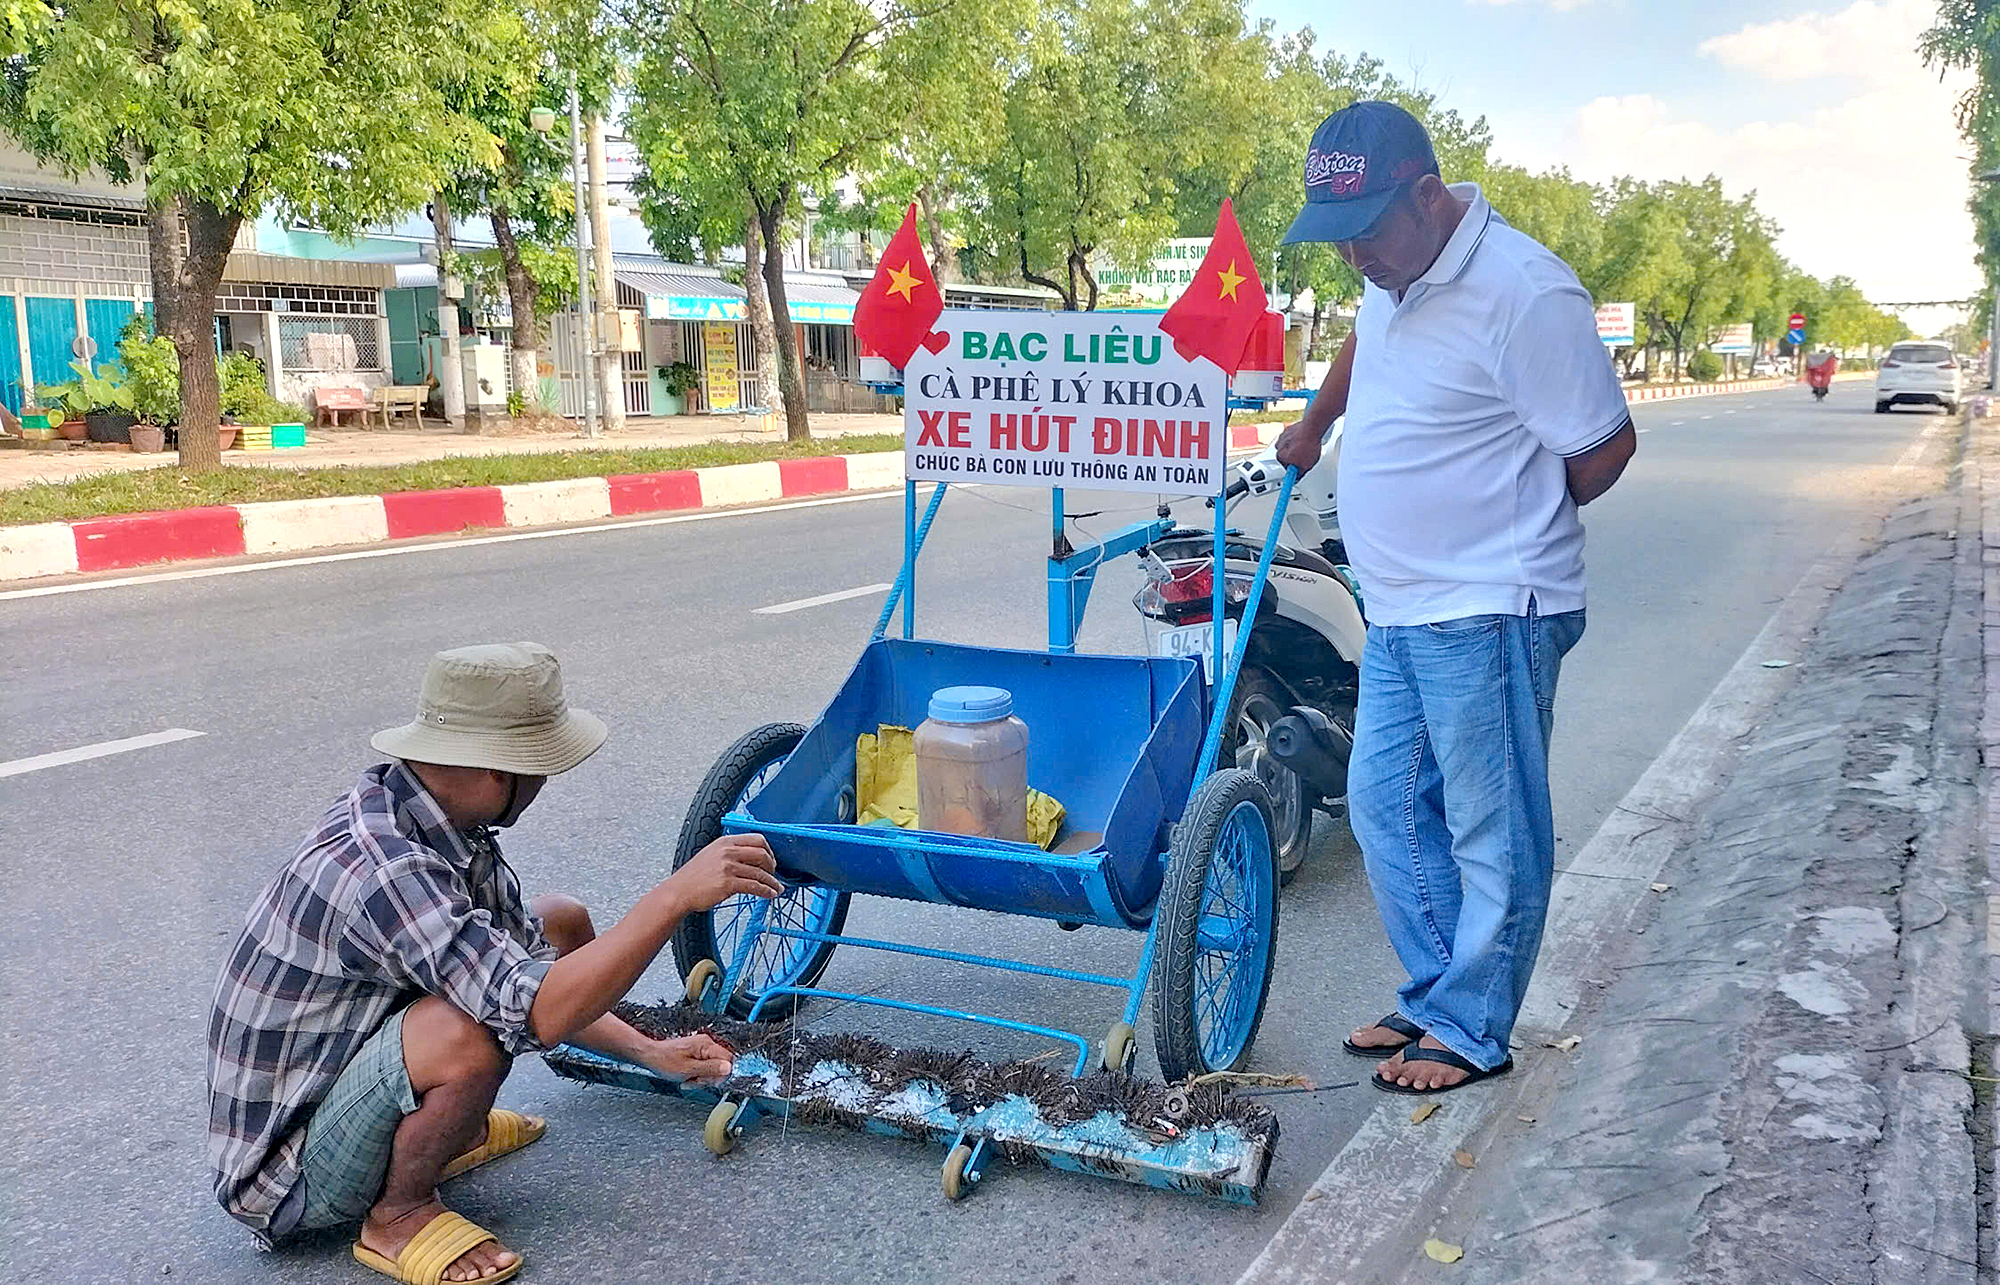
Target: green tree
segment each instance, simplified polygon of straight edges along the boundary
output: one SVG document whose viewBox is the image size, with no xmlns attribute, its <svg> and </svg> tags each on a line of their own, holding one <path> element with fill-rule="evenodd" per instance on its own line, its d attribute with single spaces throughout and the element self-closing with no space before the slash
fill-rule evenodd
<svg viewBox="0 0 2000 1285">
<path fill-rule="evenodd" d="M 219 282 L 242 222 L 273 204 L 336 232 L 352 231 L 420 204 L 448 172 L 494 160 L 493 139 L 474 122 L 453 111 L 437 87 L 461 60 L 485 55 L 484 17 L 462 0 L 71 0 L 54 24 L 25 28 L 25 52 L 6 64 L 0 124 L 44 161 L 74 174 L 95 167 L 144 185 L 157 321 L 181 362 L 181 423 L 193 431 L 219 421 L 219 395 L 211 321 Z M 204 430 L 180 434 L 180 463 L 195 470 L 220 467 L 217 436 Z"/>
<path fill-rule="evenodd" d="M 1938 0 L 1936 22 L 1922 37 L 1918 48 L 1928 66 L 1941 70 L 1954 68 L 1974 71 L 1974 82 L 1957 105 L 1958 126 L 1973 150 L 1971 174 L 1979 176 L 2000 172 L 2000 0 Z M 1989 310 L 1992 290 L 2000 287 L 2000 182 L 1974 180 L 1968 205 L 1974 216 L 1979 261 L 1986 271 Z"/>
<path fill-rule="evenodd" d="M 728 181 L 748 200 L 767 248 L 762 272 L 776 325 L 779 383 L 791 440 L 809 439 L 805 394 L 784 281 L 781 233 L 805 196 L 826 191 L 849 170 L 866 167 L 919 107 L 924 93 L 961 60 L 985 54 L 961 47 L 955 18 L 978 0 L 938 0 L 925 6 L 906 0 L 813 0 L 630 0 L 624 11 L 624 35 L 636 60 L 629 113 L 634 135 L 654 142 L 674 137 L 701 192 L 719 192 Z"/>
</svg>

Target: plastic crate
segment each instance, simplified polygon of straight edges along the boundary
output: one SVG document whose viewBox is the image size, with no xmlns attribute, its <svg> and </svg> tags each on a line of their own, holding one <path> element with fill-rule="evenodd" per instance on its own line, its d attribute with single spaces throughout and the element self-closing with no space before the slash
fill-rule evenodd
<svg viewBox="0 0 2000 1285">
<path fill-rule="evenodd" d="M 20 417 L 21 426 L 27 429 L 54 429 L 62 420 L 62 416 L 49 412 L 24 412 Z"/>
<path fill-rule="evenodd" d="M 275 449 L 292 449 L 304 447 L 306 440 L 305 428 L 303 424 L 277 424 L 269 428 L 270 445 Z"/>
</svg>

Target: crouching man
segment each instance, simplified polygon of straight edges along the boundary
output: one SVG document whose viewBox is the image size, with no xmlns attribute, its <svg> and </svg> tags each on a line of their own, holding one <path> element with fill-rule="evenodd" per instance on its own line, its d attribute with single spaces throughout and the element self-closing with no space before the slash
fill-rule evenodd
<svg viewBox="0 0 2000 1285">
<path fill-rule="evenodd" d="M 413 723 L 377 734 L 370 743 L 391 760 L 366 771 L 261 893 L 222 970 L 209 1026 L 209 1158 L 218 1200 L 268 1247 L 297 1231 L 360 1222 L 355 1258 L 400 1282 L 501 1281 L 517 1273 L 522 1258 L 439 1201 L 438 1183 L 541 1137 L 543 1121 L 492 1106 L 514 1056 L 569 1041 L 679 1077 L 724 1077 L 732 1070 L 728 1050 L 704 1035 L 654 1041 L 609 1013 L 668 941 L 682 917 L 740 894 L 773 897 L 782 892 L 771 853 L 761 837 L 723 837 L 643 896 L 630 914 L 599 936 L 582 904 L 556 895 L 524 903 L 520 882 L 500 854 L 493 830 L 515 823 L 549 779 L 583 762 L 607 739 L 603 722 L 566 704 L 555 655 L 534 644 L 475 646 L 441 653 L 429 663 Z"/>
</svg>

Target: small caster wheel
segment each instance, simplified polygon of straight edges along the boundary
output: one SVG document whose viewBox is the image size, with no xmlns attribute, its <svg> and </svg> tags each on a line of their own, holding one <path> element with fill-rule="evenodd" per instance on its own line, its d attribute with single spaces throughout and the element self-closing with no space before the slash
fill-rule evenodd
<svg viewBox="0 0 2000 1285">
<path fill-rule="evenodd" d="M 1130 1024 L 1121 1021 L 1111 1024 L 1104 1042 L 1099 1069 L 1122 1071 L 1129 1069 L 1136 1047 L 1135 1030 Z"/>
<path fill-rule="evenodd" d="M 736 1138 L 741 1130 L 734 1124 L 740 1106 L 737 1102 L 725 1099 L 717 1104 L 708 1115 L 703 1132 L 703 1141 L 707 1149 L 717 1156 L 727 1155 L 734 1147 Z"/>
<path fill-rule="evenodd" d="M 942 1169 L 942 1189 L 944 1197 L 950 1201 L 960 1200 L 972 1190 L 977 1180 L 966 1171 L 974 1153 L 970 1145 L 961 1143 L 954 1146 L 948 1155 Z"/>
<path fill-rule="evenodd" d="M 713 959 L 703 959 L 696 962 L 689 971 L 686 980 L 686 1000 L 700 1003 L 711 979 L 719 979 L 722 971 Z"/>
<path fill-rule="evenodd" d="M 1191 1114 L 1191 1099 L 1186 1089 L 1176 1088 L 1168 1091 L 1164 1100 L 1164 1112 L 1168 1119 L 1177 1122 L 1183 1121 Z"/>
</svg>

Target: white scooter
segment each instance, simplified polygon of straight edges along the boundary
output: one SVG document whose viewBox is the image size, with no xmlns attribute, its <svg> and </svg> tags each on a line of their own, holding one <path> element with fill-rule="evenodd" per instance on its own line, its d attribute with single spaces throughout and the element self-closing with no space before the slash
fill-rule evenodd
<svg viewBox="0 0 2000 1285">
<path fill-rule="evenodd" d="M 1343 816 L 1361 652 L 1365 635 L 1360 599 L 1339 533 L 1335 489 L 1341 425 L 1337 420 L 1318 464 L 1295 484 L 1281 537 L 1236 685 L 1222 758 L 1258 775 L 1272 795 L 1281 883 L 1289 883 L 1303 863 L 1314 809 Z M 1182 527 L 1141 554 L 1149 578 L 1133 603 L 1148 620 L 1152 654 L 1206 657 L 1213 674 L 1212 531 Z M 1225 628 L 1232 644 L 1264 541 L 1229 529 L 1225 549 Z M 1269 450 L 1235 465 L 1226 493 L 1229 510 L 1246 496 L 1276 493 L 1285 470 Z"/>
</svg>

